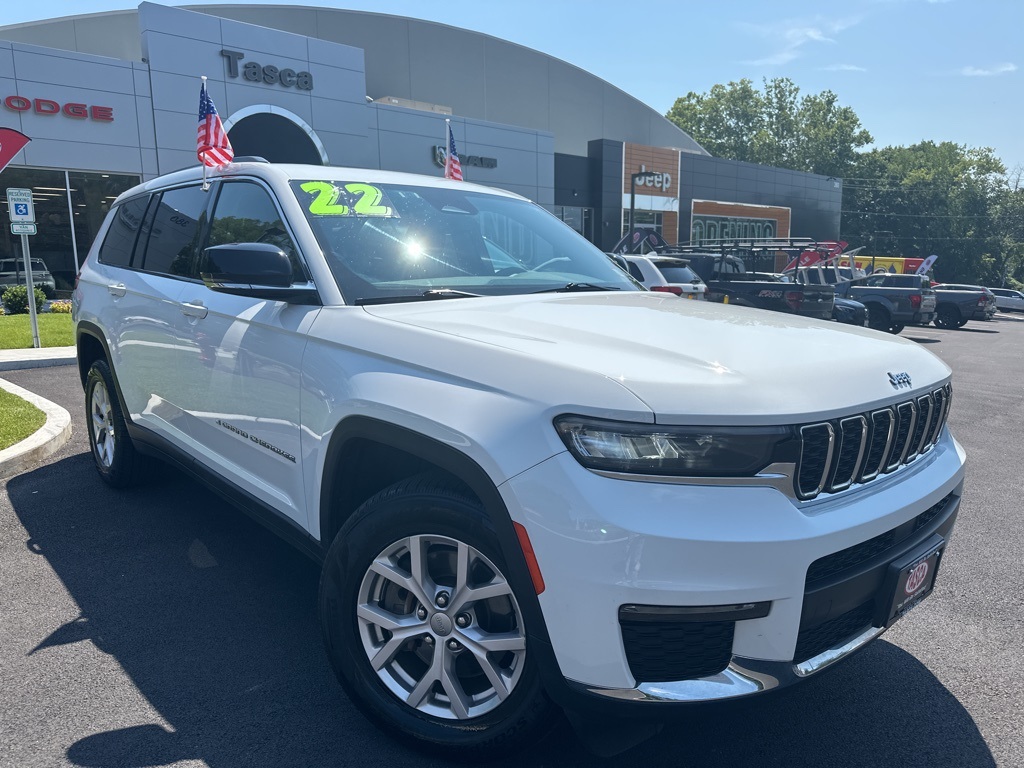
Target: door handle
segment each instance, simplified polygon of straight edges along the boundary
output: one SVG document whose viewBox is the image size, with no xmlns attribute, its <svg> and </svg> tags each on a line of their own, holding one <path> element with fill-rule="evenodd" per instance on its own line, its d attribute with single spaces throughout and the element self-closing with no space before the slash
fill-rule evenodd
<svg viewBox="0 0 1024 768">
<path fill-rule="evenodd" d="M 126 293 L 126 287 L 124 283 L 119 283 L 115 284 L 108 284 L 107 289 L 109 293 L 113 296 L 118 297 L 123 297 Z"/>
<path fill-rule="evenodd" d="M 208 309 L 202 304 L 201 300 L 195 300 L 197 301 L 183 303 L 181 309 L 182 312 L 185 316 L 200 319 L 207 317 Z"/>
</svg>

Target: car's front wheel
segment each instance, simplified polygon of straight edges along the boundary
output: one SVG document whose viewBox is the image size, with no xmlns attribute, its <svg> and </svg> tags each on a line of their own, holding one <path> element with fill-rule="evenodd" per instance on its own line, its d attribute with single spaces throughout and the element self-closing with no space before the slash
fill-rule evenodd
<svg viewBox="0 0 1024 768">
<path fill-rule="evenodd" d="M 327 553 L 320 589 L 321 622 L 328 654 L 336 674 L 354 702 L 376 725 L 417 745 L 460 757 L 483 755 L 525 743 L 553 721 L 551 704 L 543 692 L 535 662 L 529 654 L 523 615 L 492 528 L 479 503 L 459 487 L 436 477 L 421 476 L 400 482 L 370 499 L 346 522 Z"/>
</svg>

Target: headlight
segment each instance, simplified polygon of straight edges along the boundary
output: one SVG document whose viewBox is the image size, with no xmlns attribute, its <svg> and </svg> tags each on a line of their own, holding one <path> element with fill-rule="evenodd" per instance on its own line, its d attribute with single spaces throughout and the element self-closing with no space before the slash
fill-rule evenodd
<svg viewBox="0 0 1024 768">
<path fill-rule="evenodd" d="M 715 427 L 663 426 L 611 421 L 575 416 L 560 416 L 553 421 L 559 435 L 573 456 L 585 467 L 590 469 L 624 473 L 708 477 L 747 477 L 756 475 L 769 465 L 778 462 L 795 462 L 798 454 L 798 443 L 793 428 L 786 426 L 756 427 Z"/>
</svg>

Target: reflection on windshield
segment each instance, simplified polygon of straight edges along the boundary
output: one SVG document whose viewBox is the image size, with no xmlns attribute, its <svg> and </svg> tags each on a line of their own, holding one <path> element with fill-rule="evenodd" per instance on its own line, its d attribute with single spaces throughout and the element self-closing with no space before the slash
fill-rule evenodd
<svg viewBox="0 0 1024 768">
<path fill-rule="evenodd" d="M 521 200 L 467 190 L 367 183 L 339 180 L 292 181 L 292 187 L 325 254 L 346 300 L 382 302 L 390 297 L 436 296 L 437 289 L 484 295 L 526 294 L 575 284 L 622 290 L 638 290 L 597 248 L 540 207 Z"/>
</svg>

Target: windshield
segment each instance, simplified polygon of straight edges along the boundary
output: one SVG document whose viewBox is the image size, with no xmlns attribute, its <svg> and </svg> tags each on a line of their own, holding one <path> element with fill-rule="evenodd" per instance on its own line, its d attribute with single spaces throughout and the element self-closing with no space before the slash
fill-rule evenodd
<svg viewBox="0 0 1024 768">
<path fill-rule="evenodd" d="M 347 301 L 377 301 L 429 294 L 451 296 L 459 294 L 506 295 L 558 290 L 564 287 L 638 291 L 638 287 L 597 248 L 542 208 L 525 201 L 468 190 L 354 182 L 309 180 L 290 183 Z"/>
</svg>

